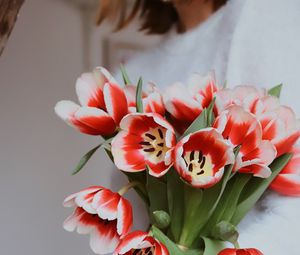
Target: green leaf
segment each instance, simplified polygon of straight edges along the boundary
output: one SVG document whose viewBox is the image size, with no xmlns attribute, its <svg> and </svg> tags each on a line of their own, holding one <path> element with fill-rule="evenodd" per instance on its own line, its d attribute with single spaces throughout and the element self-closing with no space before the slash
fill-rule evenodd
<svg viewBox="0 0 300 255">
<path fill-rule="evenodd" d="M 130 80 L 126 70 L 124 66 L 123 66 L 121 63 L 120 68 L 122 75 L 123 80 L 125 85 L 132 84 Z"/>
<path fill-rule="evenodd" d="M 280 172 L 288 162 L 293 154 L 284 154 L 275 160 L 270 166 L 272 173 L 269 178 L 259 178 L 257 177 L 252 179 L 245 187 L 235 213 L 230 221 L 233 225 L 237 225 L 252 208 L 262 195 L 269 186 L 274 179 Z"/>
<path fill-rule="evenodd" d="M 268 89 L 268 94 L 275 97 L 279 98 L 281 93 L 281 91 L 283 84 L 280 84 L 274 87 L 269 90 Z"/>
<path fill-rule="evenodd" d="M 208 107 L 207 110 L 207 124 L 208 126 L 212 126 L 213 122 L 214 122 L 215 118 L 213 110 L 214 108 L 216 98 L 214 97 L 212 101 Z"/>
<path fill-rule="evenodd" d="M 98 145 L 89 151 L 82 157 L 74 170 L 73 169 L 72 175 L 74 175 L 81 171 L 82 169 L 86 164 L 92 156 L 102 145 L 103 144 L 100 144 Z"/>
<path fill-rule="evenodd" d="M 162 210 L 158 210 L 160 211 L 154 211 L 153 213 L 154 225 L 161 229 L 163 229 L 167 228 L 170 224 L 171 218 L 170 220 L 170 215 L 166 212 Z"/>
<path fill-rule="evenodd" d="M 168 250 L 170 255 L 203 255 L 203 252 L 199 250 L 184 250 L 186 251 L 181 250 L 178 246 L 165 235 L 163 234 L 164 233 L 154 226 L 152 226 L 151 230 L 155 238 L 156 238 L 160 241 L 166 246 Z"/>
<path fill-rule="evenodd" d="M 183 223 L 184 209 L 184 193 L 183 189 L 184 185 L 183 181 L 180 178 L 178 174 L 174 168 L 172 168 L 168 171 L 167 176 L 167 187 L 168 203 L 169 211 L 171 219 L 170 228 L 170 232 L 176 242 L 178 243 L 181 232 Z"/>
<path fill-rule="evenodd" d="M 186 130 L 182 136 L 181 138 L 182 138 L 190 134 L 200 130 L 201 129 L 208 127 L 207 116 L 207 110 L 205 107 L 201 113 L 193 122 Z"/>
<path fill-rule="evenodd" d="M 230 223 L 226 221 L 221 221 L 213 228 L 212 233 L 213 237 L 216 239 L 221 239 L 219 240 L 227 241 L 233 244 L 236 244 L 237 240 L 238 240 L 239 234 L 236 227 Z"/>
<path fill-rule="evenodd" d="M 221 221 L 230 221 L 230 220 L 235 212 L 240 195 L 243 189 L 246 184 L 250 179 L 253 176 L 250 174 L 244 174 L 237 173 L 228 183 L 220 201 L 217 206 L 214 212 L 210 218 L 203 231 L 204 234 L 210 235 L 213 228 Z"/>
<path fill-rule="evenodd" d="M 216 240 L 205 237 L 202 237 L 203 241 L 204 239 L 205 247 L 204 254 L 202 255 L 216 255 L 222 250 L 226 247 L 225 246 L 223 242 Z"/>
<path fill-rule="evenodd" d="M 142 94 L 142 78 L 139 78 L 139 79 L 136 90 L 136 108 L 137 112 L 142 113 L 143 113 L 143 109 Z"/>
<path fill-rule="evenodd" d="M 203 109 L 201 113 L 186 130 L 182 136 L 181 138 L 185 137 L 187 135 L 198 131 L 201 129 L 206 128 L 212 125 L 213 122 L 215 117 L 213 111 L 214 106 L 215 102 L 216 99 L 214 97 L 213 99 L 209 106 L 208 107 Z"/>
<path fill-rule="evenodd" d="M 154 211 L 157 211 L 162 210 L 168 212 L 167 188 L 167 187 L 166 183 L 165 183 L 158 178 L 152 176 L 148 174 L 147 175 L 147 190 L 149 198 L 150 204 L 150 210 L 151 216 Z"/>
</svg>

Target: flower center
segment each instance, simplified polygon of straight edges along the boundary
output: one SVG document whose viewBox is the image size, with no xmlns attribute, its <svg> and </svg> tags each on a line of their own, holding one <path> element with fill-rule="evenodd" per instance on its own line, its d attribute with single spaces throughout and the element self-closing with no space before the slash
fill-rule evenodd
<svg viewBox="0 0 300 255">
<path fill-rule="evenodd" d="M 149 154 L 153 157 L 154 157 L 154 160 L 160 158 L 165 155 L 165 154 L 168 149 L 168 148 L 165 144 L 164 135 L 165 137 L 165 131 L 164 131 L 160 128 L 153 128 L 143 135 L 144 140 L 139 143 L 142 147 L 143 151 Z"/>
<path fill-rule="evenodd" d="M 186 164 L 186 166 L 188 170 L 194 179 L 200 179 L 201 177 L 212 176 L 213 176 L 213 167 L 212 162 L 210 156 L 204 156 L 202 152 L 200 151 L 191 151 L 185 153 L 184 157 L 183 157 Z"/>
<path fill-rule="evenodd" d="M 150 247 L 142 249 L 136 249 L 132 250 L 132 255 L 153 255 L 154 253 L 154 246 L 153 246 L 151 247 Z"/>
</svg>

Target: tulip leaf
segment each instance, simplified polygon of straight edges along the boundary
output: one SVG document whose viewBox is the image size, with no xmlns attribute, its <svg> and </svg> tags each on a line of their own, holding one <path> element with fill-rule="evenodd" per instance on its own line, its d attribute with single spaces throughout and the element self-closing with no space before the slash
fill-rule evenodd
<svg viewBox="0 0 300 255">
<path fill-rule="evenodd" d="M 292 155 L 293 154 L 284 154 L 275 160 L 270 166 L 272 173 L 269 178 L 260 178 L 256 177 L 251 180 L 245 187 L 242 194 L 241 193 L 241 198 L 238 205 L 235 213 L 230 221 L 233 225 L 237 225 L 252 208 L 262 195 L 269 186 L 274 179 L 276 177 L 289 161 Z"/>
<path fill-rule="evenodd" d="M 170 220 L 170 215 L 166 212 L 162 210 L 158 210 L 160 211 L 154 211 L 153 213 L 154 225 L 161 229 L 163 229 L 167 228 L 170 224 L 171 218 Z"/>
<path fill-rule="evenodd" d="M 211 234 L 212 229 L 221 221 L 229 221 L 232 217 L 236 209 L 240 195 L 243 189 L 246 184 L 250 179 L 252 176 L 251 174 L 247 174 L 243 173 L 244 174 L 237 173 L 227 184 L 219 203 L 218 204 L 214 212 L 210 218 L 203 231 L 204 234 Z"/>
<path fill-rule="evenodd" d="M 142 92 L 142 78 L 139 78 L 136 90 L 136 108 L 137 112 L 142 113 L 143 113 L 143 109 Z"/>
<path fill-rule="evenodd" d="M 183 223 L 184 209 L 184 193 L 183 189 L 184 185 L 183 181 L 180 178 L 178 174 L 174 168 L 171 168 L 167 174 L 167 189 L 168 203 L 169 211 L 171 219 L 170 228 L 170 232 L 176 242 L 178 242 L 180 237 L 181 232 Z"/>
<path fill-rule="evenodd" d="M 274 87 L 269 90 L 268 89 L 268 94 L 275 97 L 279 98 L 280 96 L 283 84 L 280 84 Z"/>
<path fill-rule="evenodd" d="M 203 240 L 205 244 L 205 248 L 204 253 L 203 255 L 216 255 L 225 248 L 225 246 L 223 242 L 218 240 L 211 239 L 206 237 L 202 237 Z"/>
<path fill-rule="evenodd" d="M 147 174 L 147 183 L 146 185 L 149 198 L 150 206 L 150 215 L 151 219 L 149 219 L 153 222 L 154 221 L 153 216 L 153 212 L 162 210 L 168 212 L 167 188 L 167 184 L 160 180 L 160 179 Z"/>
<path fill-rule="evenodd" d="M 132 84 L 130 80 L 126 70 L 124 66 L 121 64 L 120 67 L 121 72 L 123 80 L 125 85 Z"/>
<path fill-rule="evenodd" d="M 203 109 L 201 113 L 192 123 L 186 130 L 182 136 L 181 138 L 182 138 L 192 133 L 199 131 L 201 129 L 208 127 L 207 117 L 208 115 L 206 107 L 205 109 Z"/>
<path fill-rule="evenodd" d="M 212 126 L 213 123 L 215 119 L 214 113 L 213 111 L 215 103 L 216 98 L 214 97 L 210 104 L 209 105 L 207 109 L 207 124 L 208 126 Z"/>
<path fill-rule="evenodd" d="M 212 125 L 213 122 L 215 117 L 214 116 L 213 110 L 215 102 L 215 97 L 207 108 L 204 108 L 200 114 L 199 115 L 186 130 L 182 136 L 181 138 L 185 137 L 187 135 L 198 131 L 204 128 L 206 128 Z"/>
<path fill-rule="evenodd" d="M 154 226 L 152 226 L 151 229 L 152 232 L 155 238 L 156 238 L 160 241 L 166 246 L 168 250 L 170 255 L 203 255 L 203 252 L 199 250 L 182 250 L 171 240 L 167 237 L 164 233 Z"/>
<path fill-rule="evenodd" d="M 81 171 L 82 169 L 86 164 L 92 156 L 102 145 L 103 144 L 100 144 L 98 145 L 86 153 L 80 160 L 76 167 L 72 173 L 72 175 L 74 175 Z"/>
</svg>

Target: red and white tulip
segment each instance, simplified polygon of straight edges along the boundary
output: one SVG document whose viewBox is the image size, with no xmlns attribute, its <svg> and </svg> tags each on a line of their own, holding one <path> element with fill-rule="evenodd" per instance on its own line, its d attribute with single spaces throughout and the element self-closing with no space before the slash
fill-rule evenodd
<svg viewBox="0 0 300 255">
<path fill-rule="evenodd" d="M 148 83 L 144 91 L 143 89 L 142 98 L 143 108 L 144 112 L 149 113 L 157 113 L 163 116 L 164 116 L 165 112 L 165 105 L 164 107 L 162 96 L 156 86 L 152 83 Z M 132 113 L 136 112 L 136 89 L 137 87 L 133 85 L 125 85 L 124 89 L 126 96 L 130 113 Z"/>
<path fill-rule="evenodd" d="M 100 186 L 93 186 L 71 195 L 64 200 L 64 207 L 75 207 L 74 213 L 65 220 L 64 225 L 65 230 L 70 231 L 70 232 L 76 230 L 80 234 L 90 234 L 90 245 L 92 250 L 97 254 L 103 254 L 112 253 L 118 245 L 120 238 L 128 233 L 132 225 L 132 209 L 129 201 L 118 194 Z"/>
<path fill-rule="evenodd" d="M 297 141 L 300 135 L 299 123 L 293 110 L 289 107 L 280 105 L 279 99 L 271 96 L 266 96 L 258 100 L 257 100 L 253 108 L 253 112 L 261 122 L 263 133 L 263 139 L 270 140 L 275 146 L 277 150 L 277 156 L 282 155 L 290 150 Z"/>
<path fill-rule="evenodd" d="M 234 154 L 231 146 L 216 129 L 210 128 L 206 128 L 186 136 L 179 141 L 174 150 L 174 165 L 179 174 L 183 179 L 194 187 L 205 188 L 211 187 L 221 179 L 223 175 L 225 165 L 232 164 L 234 163 Z"/>
<path fill-rule="evenodd" d="M 226 249 L 225 249 L 218 253 L 218 255 L 263 255 L 263 253 L 258 250 L 253 248 L 243 249 L 228 248 Z"/>
<path fill-rule="evenodd" d="M 293 155 L 291 159 L 288 163 L 271 184 L 270 188 L 279 193 L 283 195 L 292 196 L 300 196 L 300 147 L 294 147 L 291 152 Z"/>
<path fill-rule="evenodd" d="M 247 112 L 240 106 L 234 105 L 228 107 L 226 111 L 222 112 L 220 116 L 215 120 L 214 127 L 217 128 L 224 138 L 229 140 L 234 147 L 240 146 L 240 150 L 236 162 L 234 169 L 244 173 L 252 173 L 256 176 L 266 178 L 270 176 L 271 172 L 269 165 L 276 157 L 276 150 L 273 144 L 269 141 L 263 140 L 261 124 L 251 113 Z"/>
<path fill-rule="evenodd" d="M 142 231 L 135 231 L 123 237 L 120 243 L 116 249 L 114 253 L 114 255 L 169 255 L 169 253 L 165 245 L 147 233 Z"/>
<path fill-rule="evenodd" d="M 235 87 L 231 89 L 228 88 L 219 90 L 216 94 L 216 99 L 215 104 L 217 109 L 218 115 L 228 107 L 232 105 L 235 105 L 242 106 L 246 111 L 251 112 L 253 111 L 254 105 L 257 101 L 259 99 L 265 96 L 267 93 L 265 89 L 261 89 L 253 86 L 247 85 L 241 85 Z"/>
<path fill-rule="evenodd" d="M 181 126 L 179 133 L 185 126 L 185 128 L 190 124 L 197 118 L 204 108 L 208 107 L 213 99 L 214 95 L 218 89 L 216 85 L 214 74 L 210 73 L 206 76 L 202 76 L 196 73 L 189 79 L 187 86 L 180 83 L 176 83 L 167 89 L 164 95 L 164 101 L 167 111 L 170 113 L 176 124 L 176 126 Z"/>
<path fill-rule="evenodd" d="M 71 101 L 64 100 L 57 103 L 55 109 L 56 114 L 67 123 L 80 131 L 80 132 L 91 135 L 97 135 L 108 136 L 114 133 L 120 121 L 128 112 L 127 100 L 123 90 L 107 70 L 101 67 L 95 69 L 92 73 L 83 73 L 80 78 L 77 79 L 76 86 L 76 90 L 79 101 L 81 105 L 79 105 Z"/>
<path fill-rule="evenodd" d="M 148 167 L 150 175 L 157 177 L 164 175 L 172 165 L 171 154 L 176 142 L 175 134 L 173 128 L 161 115 L 154 113 L 131 113 L 123 118 L 120 124 L 121 131 L 116 135 L 112 142 L 112 152 L 115 165 L 120 169 L 127 172 L 137 172 L 144 171 Z"/>
</svg>

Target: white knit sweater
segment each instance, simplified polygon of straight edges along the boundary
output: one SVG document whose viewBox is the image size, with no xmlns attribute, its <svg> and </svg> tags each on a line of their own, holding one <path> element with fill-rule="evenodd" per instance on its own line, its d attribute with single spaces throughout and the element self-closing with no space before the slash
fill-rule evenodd
<svg viewBox="0 0 300 255">
<path fill-rule="evenodd" d="M 175 81 L 184 81 L 193 72 L 199 72 L 204 74 L 211 70 L 215 70 L 217 79 L 221 85 L 226 81 L 229 87 L 241 84 L 251 84 L 264 87 L 271 87 L 280 83 L 285 83 L 282 95 L 282 102 L 293 107 L 299 117 L 300 113 L 300 77 L 300 0 L 229 0 L 229 3 L 214 14 L 208 20 L 192 31 L 180 35 L 173 32 L 169 33 L 161 45 L 142 54 L 128 63 L 126 67 L 132 80 L 137 80 L 140 75 L 146 81 L 154 81 L 160 88 L 164 89 Z M 254 247 L 260 249 L 266 255 L 300 255 L 300 249 L 300 199 L 283 197 L 271 192 L 257 205 L 240 225 L 240 242 L 242 247 Z"/>
</svg>

